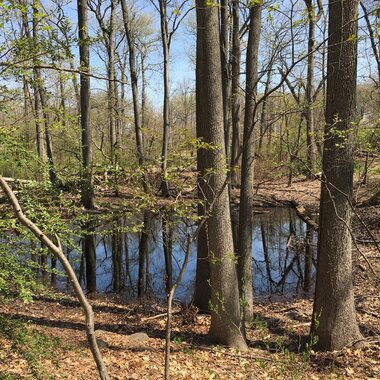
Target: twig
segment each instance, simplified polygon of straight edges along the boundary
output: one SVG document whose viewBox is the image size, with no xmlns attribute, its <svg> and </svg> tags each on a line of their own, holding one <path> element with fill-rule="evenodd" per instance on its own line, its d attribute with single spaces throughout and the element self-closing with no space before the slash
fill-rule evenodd
<svg viewBox="0 0 380 380">
<path fill-rule="evenodd" d="M 82 307 L 86 320 L 86 330 L 89 346 L 98 369 L 101 380 L 109 380 L 105 364 L 97 344 L 94 328 L 94 316 L 92 308 L 85 295 L 81 287 L 73 269 L 63 252 L 58 236 L 56 234 L 57 244 L 55 244 L 30 220 L 25 215 L 22 210 L 18 200 L 12 190 L 2 176 L 0 176 L 0 186 L 8 198 L 13 208 L 16 218 L 38 238 L 52 253 L 61 263 L 72 285 L 76 295 Z"/>
<path fill-rule="evenodd" d="M 193 236 L 187 235 L 187 243 L 185 256 L 184 261 L 179 274 L 168 295 L 167 323 L 166 324 L 166 333 L 165 356 L 165 380 L 169 380 L 170 374 L 170 350 L 171 330 L 172 308 L 172 302 L 174 297 L 175 291 L 181 281 L 187 266 L 189 259 L 191 251 L 191 245 L 194 238 L 194 234 Z"/>
<path fill-rule="evenodd" d="M 159 314 L 154 316 L 142 318 L 141 321 L 142 322 L 146 322 L 151 320 L 158 319 L 164 317 L 168 316 L 167 315 L 167 311 L 166 313 Z M 179 311 L 173 312 L 172 311 L 172 315 L 180 313 L 180 309 Z"/>
</svg>

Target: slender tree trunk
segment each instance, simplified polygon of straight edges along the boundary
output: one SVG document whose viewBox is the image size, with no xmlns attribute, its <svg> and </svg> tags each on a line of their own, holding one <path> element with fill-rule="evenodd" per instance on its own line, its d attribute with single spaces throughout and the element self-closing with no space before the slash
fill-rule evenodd
<svg viewBox="0 0 380 380">
<path fill-rule="evenodd" d="M 258 73 L 258 54 L 261 25 L 262 4 L 254 4 L 250 10 L 250 20 L 247 50 L 246 77 L 246 92 L 243 146 L 241 184 L 240 208 L 239 213 L 239 244 L 238 249 L 239 255 L 238 260 L 240 296 L 243 302 L 243 311 L 244 319 L 249 321 L 253 316 L 253 298 L 252 275 L 252 239 L 253 217 L 253 201 L 254 191 L 253 187 L 254 173 L 255 137 L 255 114 Z"/>
<path fill-rule="evenodd" d="M 81 128 L 82 162 L 83 172 L 82 183 L 81 202 L 86 209 L 94 209 L 95 205 L 94 198 L 94 193 L 92 173 L 92 133 L 90 119 L 90 76 L 81 73 L 80 78 L 80 108 L 81 112 L 80 117 Z M 88 15 L 87 4 L 85 0 L 77 0 L 78 14 L 78 26 L 79 48 L 79 55 L 81 66 L 81 71 L 85 72 L 89 72 L 90 62 L 88 28 Z"/>
<path fill-rule="evenodd" d="M 107 46 L 108 52 L 108 74 L 109 78 L 108 85 L 108 101 L 109 123 L 110 144 L 110 148 L 112 163 L 114 164 L 117 162 L 115 149 L 117 144 L 116 117 L 115 118 L 116 109 L 117 95 L 117 91 L 115 71 L 115 45 L 116 23 L 116 12 L 117 0 L 111 0 L 111 9 L 109 25 L 108 42 Z"/>
<path fill-rule="evenodd" d="M 242 350 L 247 349 L 241 330 L 239 295 L 232 234 L 228 190 L 226 183 L 227 177 L 225 171 L 225 155 L 223 123 L 223 106 L 222 83 L 220 50 L 218 46 L 219 37 L 218 28 L 218 9 L 206 0 L 196 0 L 197 26 L 196 97 L 197 125 L 197 137 L 218 148 L 214 149 L 205 149 L 204 155 L 205 161 L 204 169 L 208 169 L 207 184 L 204 189 L 208 208 L 211 207 L 209 218 L 207 222 L 210 255 L 211 309 L 211 325 L 209 335 L 211 340 L 218 343 L 236 347 Z"/>
<path fill-rule="evenodd" d="M 49 177 L 51 183 L 54 188 L 57 184 L 57 180 L 53 158 L 52 143 L 49 128 L 49 117 L 47 109 L 46 95 L 44 87 L 40 69 L 36 67 L 34 69 L 34 77 L 36 89 L 36 95 L 39 99 L 44 122 L 44 130 L 46 149 L 46 153 L 48 161 L 48 165 Z M 33 41 L 34 47 L 38 52 L 39 44 L 39 14 L 41 5 L 39 0 L 33 0 Z M 35 59 L 34 62 L 35 66 L 38 66 L 38 63 Z M 42 134 L 42 130 L 36 132 Z"/>
<path fill-rule="evenodd" d="M 353 148 L 354 124 L 357 120 L 356 103 L 357 55 L 357 32 L 358 0 L 329 0 L 329 37 L 327 75 L 327 91 L 325 139 L 323 155 L 323 177 L 320 206 L 320 217 L 316 288 L 311 333 L 319 337 L 317 348 L 324 350 L 340 350 L 345 346 L 361 338 L 356 319 L 352 279 L 351 235 L 353 163 Z"/>
<path fill-rule="evenodd" d="M 232 139 L 231 162 L 231 187 L 237 187 L 240 183 L 240 162 L 238 162 L 240 143 L 240 120 L 241 116 L 240 87 L 240 62 L 241 58 L 240 39 L 239 31 L 240 29 L 239 4 L 238 0 L 232 0 L 233 10 L 232 9 L 233 18 L 232 45 L 232 56 L 231 60 L 232 64 L 232 80 L 231 91 L 232 113 Z"/>
<path fill-rule="evenodd" d="M 261 158 L 263 155 L 263 145 L 264 137 L 267 132 L 268 128 L 268 106 L 269 100 L 267 97 L 267 95 L 270 89 L 271 80 L 272 72 L 272 65 L 269 65 L 267 71 L 267 76 L 265 84 L 264 95 L 264 99 L 262 102 L 262 107 L 260 121 L 260 133 L 258 147 L 258 154 Z"/>
<path fill-rule="evenodd" d="M 142 81 L 141 90 L 141 123 L 143 128 L 147 128 L 147 98 L 146 91 L 147 87 L 146 72 L 145 60 L 146 56 L 144 55 L 147 54 L 142 52 L 140 53 L 141 57 L 141 79 L 142 77 L 141 83 Z M 145 145 L 146 141 L 144 141 Z"/>
<path fill-rule="evenodd" d="M 37 152 L 39 159 L 43 162 L 45 159 L 42 128 L 41 123 L 41 109 L 39 97 L 38 88 L 36 80 L 36 76 L 34 76 L 33 90 L 34 96 L 34 116 L 36 132 Z"/>
<path fill-rule="evenodd" d="M 306 122 L 307 142 L 307 162 L 308 168 L 307 179 L 313 179 L 316 172 L 316 166 L 317 148 L 315 140 L 314 105 L 314 87 L 313 82 L 314 78 L 315 56 L 315 29 L 317 20 L 319 16 L 315 17 L 315 4 L 313 4 L 313 0 L 304 0 L 307 7 L 309 23 L 308 38 L 308 55 L 307 70 L 306 93 L 306 106 L 304 113 Z"/>
<path fill-rule="evenodd" d="M 59 118 L 63 127 L 65 128 L 66 126 L 67 117 L 66 110 L 66 101 L 65 88 L 64 81 L 62 75 L 59 75 L 59 81 L 60 97 L 61 97 L 60 101 L 59 114 Z"/>
<path fill-rule="evenodd" d="M 81 201 L 85 209 L 91 210 L 95 208 L 92 169 L 92 133 L 90 119 L 90 76 L 81 73 L 80 78 L 80 113 L 81 133 L 82 155 L 82 182 Z M 90 222 L 84 225 L 85 234 L 83 245 L 83 249 L 86 265 L 86 278 L 87 290 L 89 293 L 96 292 L 96 255 L 95 238 L 93 234 L 94 230 Z M 87 4 L 85 0 L 77 0 L 78 16 L 79 55 L 81 66 L 81 71 L 88 72 L 90 63 L 88 32 L 88 15 Z"/>
<path fill-rule="evenodd" d="M 372 51 L 374 56 L 377 68 L 377 86 L 379 86 L 380 82 L 380 67 L 379 38 L 375 39 L 377 35 L 378 38 L 378 33 L 374 31 L 374 29 L 371 24 L 368 11 L 363 1 L 360 1 L 360 4 L 363 11 L 370 39 Z M 376 27 L 377 29 L 377 25 L 376 23 Z"/>
<path fill-rule="evenodd" d="M 121 0 L 122 11 L 124 26 L 125 31 L 128 43 L 129 51 L 129 60 L 131 83 L 134 115 L 136 139 L 137 153 L 139 165 L 143 168 L 144 172 L 143 177 L 143 186 L 146 193 L 149 191 L 149 186 L 147 174 L 145 168 L 145 161 L 143 143 L 143 136 L 141 126 L 141 120 L 139 100 L 138 89 L 138 80 L 136 66 L 136 58 L 135 43 L 134 39 L 133 34 L 130 27 L 130 22 L 128 8 L 125 0 Z"/>
<path fill-rule="evenodd" d="M 35 127 L 36 131 L 36 140 L 37 152 L 39 159 L 43 162 L 45 158 L 44 155 L 44 151 L 43 136 L 41 122 L 41 107 L 39 97 L 38 84 L 35 69 L 33 71 L 33 78 L 32 85 L 34 101 L 30 103 L 33 110 Z M 32 48 L 37 49 L 38 41 L 37 26 L 38 28 L 38 20 L 33 20 L 32 26 L 33 28 L 33 36 L 32 36 L 29 25 L 27 12 L 23 12 L 21 16 L 23 28 L 25 35 L 29 40 Z M 33 62 L 36 67 L 37 63 L 34 58 Z M 26 6 L 22 1 L 22 6 Z"/>
<path fill-rule="evenodd" d="M 170 99 L 169 63 L 169 57 L 170 43 L 168 37 L 167 12 L 167 0 L 159 0 L 160 11 L 161 33 L 162 46 L 164 61 L 164 89 L 163 112 L 163 135 L 161 160 L 162 180 L 161 187 L 162 195 L 167 196 L 169 195 L 169 186 L 167 178 L 167 162 L 168 150 L 170 127 L 169 115 Z"/>
</svg>

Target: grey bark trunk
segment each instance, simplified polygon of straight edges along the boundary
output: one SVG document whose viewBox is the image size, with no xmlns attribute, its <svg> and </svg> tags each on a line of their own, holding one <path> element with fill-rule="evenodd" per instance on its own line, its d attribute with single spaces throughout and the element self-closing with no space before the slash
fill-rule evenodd
<svg viewBox="0 0 380 380">
<path fill-rule="evenodd" d="M 108 41 L 108 76 L 109 74 L 108 91 L 109 95 L 108 99 L 110 144 L 111 158 L 114 164 L 117 162 L 115 149 L 117 145 L 116 117 L 117 104 L 117 90 L 115 78 L 115 44 L 116 22 L 116 11 L 117 1 L 112 0 L 111 4 L 110 23 Z"/>
<path fill-rule="evenodd" d="M 219 38 L 218 27 L 218 10 L 216 6 L 209 5 L 207 0 L 196 0 L 197 28 L 196 99 L 197 123 L 197 136 L 218 149 L 206 149 L 204 153 L 205 167 L 209 172 L 205 189 L 206 202 L 210 212 L 207 224 L 209 250 L 211 293 L 211 324 L 209 334 L 211 341 L 221 344 L 236 347 L 244 351 L 247 347 L 241 329 L 238 285 L 233 244 L 228 191 L 226 184 L 225 162 L 225 146 L 223 126 L 223 105 L 220 49 L 218 45 Z"/>
<path fill-rule="evenodd" d="M 240 185 L 240 163 L 238 158 L 239 156 L 240 140 L 240 123 L 241 113 L 240 90 L 240 63 L 241 59 L 240 42 L 240 37 L 239 32 L 240 28 L 239 5 L 238 0 L 233 0 L 232 4 L 233 8 L 232 12 L 233 18 L 232 45 L 231 69 L 232 71 L 231 95 L 232 111 L 232 138 L 231 161 L 231 186 L 236 187 Z"/>
<path fill-rule="evenodd" d="M 82 74 L 80 76 L 80 113 L 81 133 L 82 155 L 82 164 L 83 170 L 82 183 L 81 202 L 86 209 L 91 209 L 95 208 L 92 172 L 92 133 L 90 121 L 90 76 Z M 77 0 L 78 12 L 78 35 L 80 43 L 79 44 L 79 55 L 81 66 L 81 71 L 85 72 L 89 72 L 90 57 L 89 52 L 88 29 L 88 13 L 86 0 Z"/>
<path fill-rule="evenodd" d="M 315 6 L 312 0 L 304 0 L 307 7 L 309 23 L 308 38 L 308 54 L 307 71 L 306 94 L 306 107 L 304 113 L 306 122 L 307 142 L 307 163 L 308 167 L 307 178 L 310 179 L 314 178 L 314 174 L 316 173 L 316 166 L 317 148 L 315 140 L 314 110 L 314 89 L 313 82 L 314 78 L 315 56 L 315 30 L 317 19 L 315 12 Z"/>
<path fill-rule="evenodd" d="M 121 0 L 122 11 L 124 26 L 125 31 L 127 39 L 129 51 L 129 60 L 131 83 L 133 103 L 133 107 L 135 126 L 136 143 L 138 160 L 139 164 L 143 169 L 143 186 L 146 193 L 149 191 L 149 185 L 148 178 L 145 167 L 145 160 L 143 142 L 143 136 L 141 126 L 141 120 L 139 100 L 138 87 L 138 79 L 136 67 L 136 58 L 135 43 L 134 39 L 133 34 L 130 27 L 130 22 L 128 8 L 125 0 Z"/>
<path fill-rule="evenodd" d="M 323 179 L 321 196 L 316 288 L 313 314 L 312 333 L 319 337 L 317 348 L 324 350 L 340 350 L 345 346 L 361 338 L 356 319 L 352 280 L 351 235 L 350 231 L 352 211 L 351 207 L 353 172 L 353 133 L 354 124 L 357 120 L 356 103 L 357 49 L 357 20 L 358 0 L 339 1 L 329 0 L 329 37 L 327 75 L 327 91 L 325 141 L 323 156 Z"/>
<path fill-rule="evenodd" d="M 230 133 L 229 110 L 229 94 L 230 86 L 229 63 L 229 42 L 228 29 L 229 31 L 228 19 L 229 13 L 228 0 L 220 0 L 220 35 L 221 57 L 222 79 L 223 108 L 223 119 L 225 142 L 225 147 L 227 163 L 230 153 Z"/>
<path fill-rule="evenodd" d="M 262 4 L 254 4 L 250 10 L 250 20 L 247 50 L 246 77 L 246 93 L 243 144 L 241 180 L 241 189 L 239 218 L 238 265 L 240 296 L 242 299 L 244 320 L 250 320 L 253 316 L 253 298 L 252 275 L 252 239 L 253 217 L 253 200 L 254 192 L 253 183 L 254 179 L 255 131 L 256 96 L 258 76 L 258 54 L 261 25 Z"/>
<path fill-rule="evenodd" d="M 161 190 L 163 196 L 169 196 L 169 186 L 167 178 L 167 161 L 170 129 L 169 118 L 170 96 L 169 64 L 169 55 L 170 43 L 168 37 L 167 12 L 167 0 L 159 0 L 160 12 L 161 35 L 164 63 L 164 90 L 163 113 L 163 133 L 161 161 L 162 160 L 161 166 L 162 174 Z"/>
</svg>

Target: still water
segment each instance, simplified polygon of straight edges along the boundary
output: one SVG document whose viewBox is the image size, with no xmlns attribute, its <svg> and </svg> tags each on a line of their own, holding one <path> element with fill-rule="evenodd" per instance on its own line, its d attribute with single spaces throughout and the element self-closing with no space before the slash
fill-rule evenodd
<svg viewBox="0 0 380 380">
<path fill-rule="evenodd" d="M 273 294 L 279 294 L 292 295 L 306 293 L 313 289 L 315 269 L 316 236 L 309 230 L 304 222 L 297 217 L 293 209 L 283 208 L 264 209 L 262 213 L 254 216 L 252 257 L 253 269 L 253 284 L 254 294 L 262 296 Z M 136 297 L 139 278 L 139 247 L 142 234 L 134 232 L 117 232 L 110 235 L 109 228 L 105 226 L 96 230 L 95 238 L 96 248 L 96 288 L 98 292 L 114 292 L 116 280 L 120 287 L 120 292 L 128 298 Z M 146 294 L 151 297 L 162 299 L 166 297 L 165 284 L 165 266 L 161 218 L 153 218 L 148 233 L 147 253 L 145 263 L 143 281 Z M 186 236 L 195 230 L 195 226 L 187 223 L 176 223 L 172 229 L 172 269 L 174 282 L 177 277 L 184 260 L 186 248 Z M 189 261 L 184 275 L 175 295 L 175 299 L 190 303 L 194 288 L 196 268 L 196 242 L 191 247 Z M 80 241 L 77 249 L 70 252 L 68 256 L 81 282 L 85 287 L 85 277 L 84 262 L 80 247 Z M 63 291 L 68 285 L 66 278 L 58 276 L 57 287 Z"/>
</svg>

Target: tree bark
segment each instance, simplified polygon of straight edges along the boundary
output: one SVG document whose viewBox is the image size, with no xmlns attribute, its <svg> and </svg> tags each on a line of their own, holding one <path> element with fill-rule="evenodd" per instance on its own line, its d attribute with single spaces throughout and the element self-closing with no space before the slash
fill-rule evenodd
<svg viewBox="0 0 380 380">
<path fill-rule="evenodd" d="M 228 19 L 229 13 L 228 0 L 220 0 L 220 37 L 221 57 L 222 79 L 223 108 L 223 119 L 225 142 L 226 157 L 227 163 L 230 153 L 230 133 L 229 110 L 229 95 L 230 85 L 229 62 L 229 40 L 228 29 L 229 31 Z"/>
<path fill-rule="evenodd" d="M 47 109 L 46 95 L 41 74 L 41 70 L 35 66 L 34 70 L 35 92 L 35 96 L 39 99 L 40 109 L 37 105 L 38 100 L 35 100 L 36 112 L 41 111 L 43 116 L 44 124 L 44 130 L 46 149 L 46 154 L 48 162 L 49 179 L 53 187 L 55 187 L 57 183 L 57 179 L 55 169 L 53 157 L 52 144 L 49 128 L 49 117 Z M 41 5 L 39 0 L 33 0 L 32 9 L 33 7 L 33 43 L 35 51 L 37 52 L 39 48 L 39 14 Z M 42 132 L 39 120 L 37 123 L 37 144 L 41 144 L 40 137 L 42 141 Z M 34 64 L 36 65 L 39 63 L 34 59 Z M 38 149 L 42 149 L 40 145 Z"/>
<path fill-rule="evenodd" d="M 82 155 L 82 162 L 83 172 L 82 183 L 81 202 L 86 209 L 93 209 L 95 208 L 92 172 L 92 132 L 90 120 L 90 76 L 81 73 L 80 78 L 80 113 L 81 133 Z M 88 13 L 86 0 L 77 0 L 78 14 L 78 26 L 79 48 L 79 54 L 81 69 L 82 72 L 89 72 L 90 62 L 89 47 L 88 24 Z"/>
<path fill-rule="evenodd" d="M 145 167 L 145 160 L 143 142 L 143 137 L 141 125 L 141 120 L 139 99 L 138 90 L 138 79 L 136 67 L 136 58 L 135 43 L 133 33 L 130 26 L 130 22 L 128 8 L 125 0 L 121 0 L 122 12 L 124 27 L 127 39 L 129 51 L 129 61 L 131 82 L 134 117 L 135 125 L 135 129 L 137 153 L 138 160 L 139 164 L 143 169 L 143 186 L 146 193 L 149 191 L 149 185 L 148 178 Z"/>
<path fill-rule="evenodd" d="M 228 187 L 226 185 L 227 176 L 225 170 L 225 146 L 223 126 L 223 107 L 221 61 L 220 55 L 218 25 L 218 8 L 205 0 L 196 0 L 197 29 L 196 90 L 197 132 L 197 137 L 202 138 L 204 142 L 213 145 L 214 149 L 205 149 L 204 154 L 205 162 L 204 167 L 207 171 L 207 182 L 204 187 L 207 207 L 211 207 L 207 225 L 209 248 L 211 295 L 211 323 L 209 335 L 211 341 L 221 344 L 236 347 L 242 350 L 248 349 L 240 329 L 241 325 L 238 286 L 233 243 L 229 203 Z"/>
<path fill-rule="evenodd" d="M 252 239 L 253 217 L 253 201 L 254 191 L 253 184 L 254 178 L 255 134 L 255 124 L 256 102 L 258 74 L 258 54 L 261 25 L 262 4 L 254 4 L 250 10 L 250 20 L 247 50 L 246 77 L 246 91 L 243 146 L 241 180 L 241 191 L 239 216 L 238 265 L 240 296 L 242 300 L 243 308 L 243 315 L 245 320 L 250 320 L 253 316 L 253 298 L 252 275 Z"/>
<path fill-rule="evenodd" d="M 108 88 L 109 98 L 108 96 L 109 119 L 110 142 L 110 146 L 112 163 L 115 164 L 117 163 L 116 154 L 115 150 L 117 145 L 116 117 L 117 103 L 117 91 L 115 71 L 115 44 L 116 22 L 116 12 L 117 0 L 111 0 L 110 27 L 109 25 L 108 44 L 107 48 L 108 50 L 108 76 L 109 74 Z"/>
<path fill-rule="evenodd" d="M 357 56 L 357 32 L 358 0 L 329 0 L 329 29 L 327 75 L 327 90 L 325 139 L 323 154 L 323 179 L 321 192 L 319 237 L 316 288 L 311 333 L 318 337 L 317 348 L 323 350 L 340 350 L 345 346 L 361 338 L 356 319 L 352 280 L 351 234 L 353 163 L 353 146 L 354 124 L 357 120 L 356 102 Z"/>
<path fill-rule="evenodd" d="M 231 95 L 232 111 L 232 138 L 231 161 L 231 187 L 237 187 L 240 183 L 240 163 L 238 157 L 239 157 L 240 139 L 240 120 L 241 116 L 240 87 L 240 63 L 241 59 L 240 42 L 240 37 L 239 32 L 240 28 L 239 5 L 238 0 L 233 0 L 232 4 L 233 8 L 232 12 L 233 18 L 232 45 L 231 69 L 232 71 Z"/>
<path fill-rule="evenodd" d="M 304 0 L 307 7 L 309 24 L 308 29 L 308 54 L 307 69 L 306 92 L 306 106 L 304 112 L 306 122 L 307 142 L 307 162 L 308 168 L 307 179 L 313 179 L 316 172 L 316 166 L 317 148 L 315 140 L 314 110 L 313 107 L 315 102 L 314 97 L 314 88 L 313 83 L 314 77 L 315 55 L 315 27 L 320 14 L 315 15 L 315 4 L 313 4 L 313 0 Z"/>
<path fill-rule="evenodd" d="M 163 135 L 161 160 L 162 160 L 161 166 L 162 174 L 161 190 L 163 196 L 169 196 L 169 186 L 167 178 L 167 165 L 170 125 L 169 118 L 170 96 L 169 64 L 169 57 L 170 43 L 168 37 L 167 12 L 167 0 L 159 0 L 160 19 L 162 47 L 163 51 L 164 65 L 164 90 L 163 113 Z"/>
</svg>

